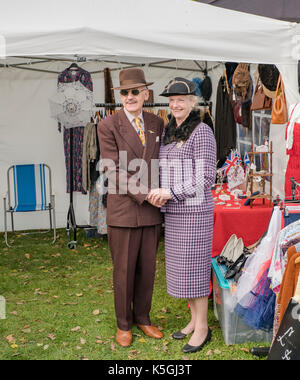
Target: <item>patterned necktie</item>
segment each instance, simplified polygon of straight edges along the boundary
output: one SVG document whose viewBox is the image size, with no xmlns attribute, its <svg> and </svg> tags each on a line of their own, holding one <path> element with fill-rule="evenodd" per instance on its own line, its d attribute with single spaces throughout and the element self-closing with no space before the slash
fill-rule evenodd
<svg viewBox="0 0 300 380">
<path fill-rule="evenodd" d="M 134 122 L 135 122 L 137 128 L 137 132 L 140 139 L 143 145 L 144 147 L 145 145 L 145 136 L 144 131 L 141 124 L 141 119 L 139 118 L 134 118 Z"/>
</svg>

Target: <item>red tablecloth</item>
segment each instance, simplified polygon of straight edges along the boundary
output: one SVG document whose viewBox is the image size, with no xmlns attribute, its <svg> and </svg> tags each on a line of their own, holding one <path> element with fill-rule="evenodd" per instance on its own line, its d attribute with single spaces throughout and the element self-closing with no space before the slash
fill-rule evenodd
<svg viewBox="0 0 300 380">
<path fill-rule="evenodd" d="M 236 234 L 237 238 L 242 238 L 245 246 L 248 246 L 256 242 L 267 229 L 270 219 L 272 211 L 272 207 L 269 206 L 269 201 L 266 200 L 266 204 L 262 204 L 262 199 L 258 199 L 253 202 L 253 207 L 248 206 L 244 206 L 245 200 L 235 200 L 233 196 L 231 196 L 231 200 L 222 205 L 216 204 L 223 201 L 217 198 L 220 193 L 216 194 L 216 190 L 212 192 L 215 199 L 214 221 L 213 252 L 212 256 L 214 257 L 220 254 L 224 246 L 232 234 Z M 229 191 L 224 193 L 230 195 Z"/>
</svg>

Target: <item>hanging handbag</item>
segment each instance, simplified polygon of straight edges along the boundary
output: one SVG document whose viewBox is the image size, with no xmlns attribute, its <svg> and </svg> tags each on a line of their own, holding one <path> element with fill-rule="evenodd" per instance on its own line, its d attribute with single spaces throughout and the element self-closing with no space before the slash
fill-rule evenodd
<svg viewBox="0 0 300 380">
<path fill-rule="evenodd" d="M 272 109 L 272 99 L 265 95 L 261 82 L 258 80 L 253 98 L 251 107 L 251 111 L 267 109 Z"/>
<path fill-rule="evenodd" d="M 271 123 L 274 124 L 284 124 L 288 121 L 288 117 L 287 108 L 284 89 L 283 83 L 281 75 L 279 75 L 276 92 L 276 95 L 272 111 L 272 118 Z"/>
</svg>

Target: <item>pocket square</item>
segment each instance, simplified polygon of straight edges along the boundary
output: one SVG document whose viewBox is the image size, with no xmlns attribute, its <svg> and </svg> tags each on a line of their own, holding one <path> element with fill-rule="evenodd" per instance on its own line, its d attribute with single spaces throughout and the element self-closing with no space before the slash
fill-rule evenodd
<svg viewBox="0 0 300 380">
<path fill-rule="evenodd" d="M 149 129 L 149 133 L 156 133 L 154 131 L 150 130 Z"/>
<path fill-rule="evenodd" d="M 159 142 L 160 141 L 160 137 L 158 136 L 156 136 L 156 142 Z"/>
</svg>

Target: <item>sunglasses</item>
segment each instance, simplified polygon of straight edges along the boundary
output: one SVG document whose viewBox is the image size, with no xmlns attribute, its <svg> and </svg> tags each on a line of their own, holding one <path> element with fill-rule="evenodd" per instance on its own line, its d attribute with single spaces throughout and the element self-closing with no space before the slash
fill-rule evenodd
<svg viewBox="0 0 300 380">
<path fill-rule="evenodd" d="M 129 92 L 133 93 L 131 94 L 135 96 L 136 96 L 140 94 L 142 92 L 146 90 L 147 89 L 138 90 L 140 89 L 132 89 L 130 90 L 122 89 L 120 92 L 121 95 L 124 96 L 128 96 Z"/>
</svg>

